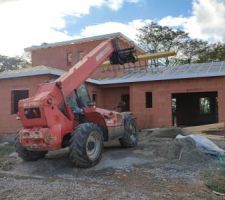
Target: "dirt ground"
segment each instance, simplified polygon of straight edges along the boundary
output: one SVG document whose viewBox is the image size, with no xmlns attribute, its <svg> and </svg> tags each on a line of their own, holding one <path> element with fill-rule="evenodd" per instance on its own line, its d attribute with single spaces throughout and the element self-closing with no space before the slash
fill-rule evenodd
<svg viewBox="0 0 225 200">
<path fill-rule="evenodd" d="M 208 171 L 211 171 L 218 167 L 220 163 L 217 159 L 201 154 L 192 146 L 181 147 L 174 139 L 175 135 L 181 130 L 171 130 L 150 132 L 142 132 L 139 137 L 140 139 L 138 147 L 131 149 L 127 149 L 121 148 L 117 142 L 106 145 L 101 162 L 95 167 L 88 169 L 78 169 L 73 167 L 69 160 L 67 149 L 49 153 L 46 158 L 35 162 L 25 162 L 18 158 L 13 148 L 10 144 L 6 144 L 0 145 L 0 199 L 9 200 L 45 200 L 94 199 L 103 200 L 109 199 L 113 200 L 122 199 L 191 199 L 225 199 L 216 195 L 205 185 L 204 176 Z M 225 148 L 225 141 L 220 141 L 220 146 Z"/>
</svg>

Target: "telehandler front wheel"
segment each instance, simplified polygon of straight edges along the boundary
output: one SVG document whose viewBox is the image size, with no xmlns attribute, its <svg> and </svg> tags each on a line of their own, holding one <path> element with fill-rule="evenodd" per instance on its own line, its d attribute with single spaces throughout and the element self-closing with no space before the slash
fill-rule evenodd
<svg viewBox="0 0 225 200">
<path fill-rule="evenodd" d="M 126 148 L 133 147 L 137 146 L 138 142 L 138 137 L 136 121 L 133 117 L 132 115 L 126 114 L 125 117 L 124 129 L 124 133 L 122 137 L 119 140 L 121 146 Z"/>
<path fill-rule="evenodd" d="M 101 160 L 103 148 L 103 134 L 99 126 L 93 123 L 83 123 L 78 126 L 74 131 L 71 136 L 70 143 L 70 158 L 76 167 L 85 168 L 91 167 L 95 165 Z"/>
<path fill-rule="evenodd" d="M 19 136 L 17 136 L 15 141 L 15 145 L 16 151 L 17 152 L 19 157 L 20 157 L 25 161 L 35 161 L 45 157 L 45 156 L 47 153 L 47 151 L 32 151 L 28 150 L 22 146 L 20 142 L 19 141 Z"/>
</svg>

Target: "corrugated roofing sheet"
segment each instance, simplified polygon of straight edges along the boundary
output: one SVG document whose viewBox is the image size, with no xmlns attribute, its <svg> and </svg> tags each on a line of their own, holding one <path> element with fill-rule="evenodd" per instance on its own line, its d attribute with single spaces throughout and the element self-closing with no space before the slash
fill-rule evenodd
<svg viewBox="0 0 225 200">
<path fill-rule="evenodd" d="M 158 71 L 152 72 L 152 70 L 145 70 L 133 72 L 128 72 L 123 75 L 119 77 L 113 78 L 109 78 L 100 80 L 88 79 L 88 82 L 98 84 L 100 85 L 115 84 L 127 83 L 138 82 L 153 81 L 166 80 L 187 79 L 192 78 L 213 77 L 220 76 L 225 76 L 225 61 L 220 62 L 205 63 L 197 64 L 190 64 L 174 66 L 167 67 L 159 69 Z"/>
<path fill-rule="evenodd" d="M 123 75 L 119 77 L 102 79 L 103 80 L 88 79 L 87 82 L 93 83 L 101 85 L 114 84 L 128 83 L 137 82 L 154 81 L 165 80 L 171 80 L 182 79 L 195 78 L 210 77 L 225 76 L 225 61 L 221 62 L 217 62 L 197 64 L 172 66 L 163 68 L 161 68 L 157 71 L 148 70 L 134 71 L 128 72 Z M 60 76 L 65 73 L 65 71 L 50 67 L 42 66 L 36 66 L 38 67 L 33 67 L 19 70 L 7 71 L 0 73 L 0 79 L 14 78 L 30 76 L 43 75 L 50 74 Z"/>
<path fill-rule="evenodd" d="M 43 66 L 38 66 L 36 67 L 24 68 L 24 69 L 8 71 L 3 71 L 5 72 L 0 73 L 0 79 L 16 78 L 21 77 L 31 76 L 42 75 L 50 74 L 60 76 L 64 73 L 65 73 L 65 71 L 54 68 Z"/>
</svg>

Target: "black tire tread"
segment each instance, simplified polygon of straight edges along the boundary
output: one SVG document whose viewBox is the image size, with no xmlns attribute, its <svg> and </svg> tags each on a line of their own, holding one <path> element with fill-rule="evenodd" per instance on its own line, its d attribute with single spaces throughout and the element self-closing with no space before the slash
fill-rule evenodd
<svg viewBox="0 0 225 200">
<path fill-rule="evenodd" d="M 99 126 L 93 123 L 82 123 L 74 130 L 71 136 L 70 143 L 70 151 L 69 156 L 72 162 L 75 166 L 75 167 L 82 168 L 86 168 L 91 167 L 95 165 L 101 160 L 103 145 L 103 135 L 101 130 Z M 94 130 L 98 131 L 101 135 L 101 142 L 102 148 L 99 156 L 97 160 L 93 161 L 90 161 L 86 153 L 86 142 L 89 135 L 92 130 Z"/>
<path fill-rule="evenodd" d="M 136 137 L 137 137 L 135 142 L 130 139 L 130 136 L 128 128 L 132 122 L 135 127 L 137 132 L 137 128 L 136 121 L 133 117 L 132 115 L 128 114 L 126 114 L 125 117 L 125 122 L 124 126 L 125 128 L 123 137 L 119 139 L 119 141 L 122 147 L 127 148 L 131 148 L 137 146 L 138 142 L 138 136 L 136 131 Z"/>
</svg>

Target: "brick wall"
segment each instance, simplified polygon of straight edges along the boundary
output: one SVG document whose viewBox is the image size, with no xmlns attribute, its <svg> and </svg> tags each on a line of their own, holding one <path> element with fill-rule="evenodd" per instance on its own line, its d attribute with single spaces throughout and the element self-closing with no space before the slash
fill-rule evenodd
<svg viewBox="0 0 225 200">
<path fill-rule="evenodd" d="M 121 100 L 121 95 L 128 94 L 129 94 L 129 86 L 124 86 L 113 88 L 115 87 L 106 88 L 102 88 L 96 85 L 92 84 L 87 84 L 87 86 L 90 96 L 92 97 L 93 94 L 96 94 L 97 99 L 96 102 L 96 106 L 99 107 L 111 110 L 113 110 L 117 109 L 117 106 L 118 104 Z"/>
<path fill-rule="evenodd" d="M 209 92 L 213 91 L 218 92 L 218 112 L 219 122 L 225 122 L 225 77 L 214 77 L 210 78 L 186 79 L 181 80 L 161 81 L 150 82 L 142 83 L 134 83 L 129 85 L 129 87 L 123 85 L 119 85 L 112 87 L 99 88 L 96 86 L 88 86 L 93 88 L 102 99 L 97 105 L 104 108 L 111 109 L 113 108 L 113 105 L 117 105 L 120 98 L 121 94 L 129 92 L 130 96 L 130 110 L 133 112 L 137 119 L 138 125 L 141 128 L 148 128 L 163 127 L 172 126 L 172 103 L 171 98 L 173 93 L 181 93 L 204 92 Z M 145 108 L 145 92 L 152 92 L 152 108 Z"/>
<path fill-rule="evenodd" d="M 82 56 L 86 55 L 87 54 L 103 41 L 104 40 L 100 40 L 96 41 L 92 41 L 84 43 L 59 46 L 34 50 L 31 52 L 32 62 L 32 66 L 36 66 L 43 65 L 50 67 L 58 68 L 64 70 L 68 71 L 71 67 L 79 61 L 80 57 L 80 53 L 82 52 Z M 92 78 L 100 79 L 102 78 L 111 77 L 115 77 L 124 73 L 124 69 L 116 66 L 117 67 L 100 68 L 100 67 L 93 73 Z M 124 42 L 123 40 L 119 40 L 119 43 L 121 48 L 125 48 L 129 47 L 129 44 Z M 67 55 L 71 52 L 71 58 L 72 62 L 69 66 L 67 60 Z M 140 51 L 136 53 L 140 54 Z"/>
<path fill-rule="evenodd" d="M 80 52 L 84 52 L 84 54 L 86 54 L 96 47 L 101 41 L 91 41 L 93 42 L 79 44 L 75 44 L 60 46 L 53 47 L 49 48 L 45 48 L 32 51 L 32 66 L 36 66 L 43 65 L 50 67 L 58 68 L 66 71 L 72 67 L 70 66 L 72 66 L 79 61 L 79 56 Z M 72 53 L 72 64 L 70 65 L 67 64 L 67 55 L 68 53 Z"/>
<path fill-rule="evenodd" d="M 219 122 L 225 122 L 225 77 L 215 77 L 213 78 L 209 78 L 187 79 L 181 80 L 161 81 L 141 83 L 134 83 L 127 85 L 121 85 L 106 87 L 99 86 L 91 84 L 88 84 L 88 89 L 91 95 L 96 94 L 96 103 L 98 107 L 114 110 L 118 103 L 121 99 L 121 95 L 126 94 L 130 94 L 130 109 L 134 114 L 136 116 L 139 128 L 147 128 L 171 126 L 172 124 L 172 113 L 171 98 L 173 93 L 213 92 L 214 91 L 218 93 L 218 112 Z M 16 121 L 16 114 L 11 114 L 11 90 L 24 89 L 29 89 L 29 96 L 33 96 L 37 88 L 38 84 L 54 77 L 52 76 L 46 76 L 27 77 L 14 79 L 4 79 L 0 80 L 1 89 L 0 102 L 1 102 L 0 107 L 1 112 L 0 121 L 0 133 L 9 133 L 16 132 L 21 126 L 20 121 Z M 145 92 L 152 92 L 152 108 L 145 108 Z"/>
</svg>

